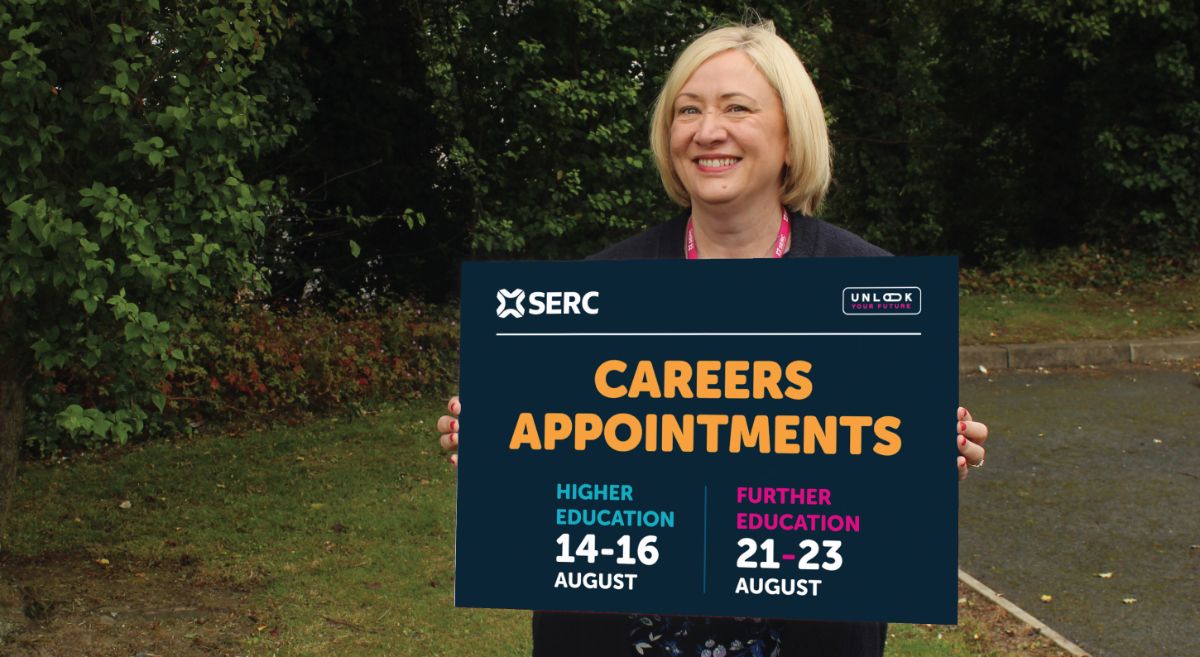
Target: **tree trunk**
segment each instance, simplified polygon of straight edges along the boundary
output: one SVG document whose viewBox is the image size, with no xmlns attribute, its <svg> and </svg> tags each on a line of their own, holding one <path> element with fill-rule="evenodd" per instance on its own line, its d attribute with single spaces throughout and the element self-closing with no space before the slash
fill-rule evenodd
<svg viewBox="0 0 1200 657">
<path fill-rule="evenodd" d="M 24 325 L 17 319 L 13 299 L 0 300 L 0 552 L 8 551 L 8 522 L 12 498 L 17 487 L 18 465 L 21 445 L 24 438 L 25 400 L 25 386 L 30 374 L 31 354 L 24 342 Z"/>
</svg>

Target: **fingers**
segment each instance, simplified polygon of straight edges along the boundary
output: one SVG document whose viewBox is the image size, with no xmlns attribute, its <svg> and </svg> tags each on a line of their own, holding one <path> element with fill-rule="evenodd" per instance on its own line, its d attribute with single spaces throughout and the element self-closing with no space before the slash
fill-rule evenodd
<svg viewBox="0 0 1200 657">
<path fill-rule="evenodd" d="M 988 428 L 985 424 L 974 421 L 969 411 L 964 407 L 959 407 L 957 413 L 958 423 L 957 428 L 957 432 L 965 437 L 970 441 L 981 445 L 988 439 Z"/>
<path fill-rule="evenodd" d="M 458 449 L 459 423 L 457 419 L 449 416 L 443 416 L 438 419 L 437 428 L 440 434 L 439 443 L 443 450 L 448 451 L 453 451 Z"/>
<path fill-rule="evenodd" d="M 970 442 L 981 445 L 988 439 L 988 426 L 982 423 L 968 420 L 969 421 L 961 421 L 957 423 L 957 433 L 966 437 Z"/>
<path fill-rule="evenodd" d="M 969 411 L 964 407 L 959 407 L 957 412 L 956 437 L 956 445 L 960 455 L 955 459 L 960 482 L 968 476 L 969 471 L 968 466 L 981 464 L 984 460 L 986 451 L 983 445 L 988 437 L 988 428 L 985 424 L 974 421 Z"/>
<path fill-rule="evenodd" d="M 985 449 L 980 445 L 967 439 L 965 436 L 960 434 L 956 438 L 958 451 L 961 458 L 966 460 L 969 464 L 978 464 L 984 461 L 985 455 Z"/>
<path fill-rule="evenodd" d="M 452 466 L 458 468 L 458 456 L 457 451 L 459 444 L 459 422 L 457 418 L 461 413 L 461 402 L 458 396 L 453 396 L 448 401 L 447 408 L 450 414 L 439 417 L 436 424 L 437 430 L 440 434 L 439 443 L 444 451 L 452 452 L 449 456 L 449 461 Z"/>
<path fill-rule="evenodd" d="M 444 415 L 439 418 L 436 425 L 437 431 L 442 434 L 456 432 L 459 430 L 459 425 L 458 421 L 455 417 Z"/>
<path fill-rule="evenodd" d="M 450 414 L 439 417 L 437 424 L 437 430 L 442 434 L 458 431 L 457 417 L 461 414 L 461 403 L 459 397 L 456 395 L 450 398 L 447 405 L 447 408 Z"/>
</svg>

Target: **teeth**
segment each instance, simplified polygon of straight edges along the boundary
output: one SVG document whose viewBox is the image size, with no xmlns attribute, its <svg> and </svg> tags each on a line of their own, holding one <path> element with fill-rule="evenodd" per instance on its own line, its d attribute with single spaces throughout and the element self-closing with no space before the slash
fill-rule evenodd
<svg viewBox="0 0 1200 657">
<path fill-rule="evenodd" d="M 737 158 L 724 158 L 722 159 L 699 159 L 698 162 L 700 166 L 709 167 L 719 167 L 730 166 L 737 162 Z"/>
</svg>

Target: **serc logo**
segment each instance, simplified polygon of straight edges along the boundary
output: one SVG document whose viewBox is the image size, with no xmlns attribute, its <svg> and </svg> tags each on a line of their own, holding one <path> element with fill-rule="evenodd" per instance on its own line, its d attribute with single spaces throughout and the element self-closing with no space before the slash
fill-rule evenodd
<svg viewBox="0 0 1200 657">
<path fill-rule="evenodd" d="M 595 304 L 600 292 L 594 291 L 583 293 L 571 291 L 537 291 L 528 294 L 529 307 L 528 315 L 576 315 L 580 314 L 597 315 L 599 311 Z M 514 290 L 500 289 L 497 293 L 498 306 L 496 311 L 499 318 L 515 317 L 520 318 L 526 315 L 524 304 L 526 297 L 526 292 L 519 288 Z"/>
<path fill-rule="evenodd" d="M 499 318 L 514 317 L 523 317 L 525 313 L 522 303 L 525 297 L 525 293 L 522 289 L 517 289 L 511 292 L 506 289 L 502 289 L 497 292 L 497 297 L 499 304 L 497 310 L 497 314 Z"/>
</svg>

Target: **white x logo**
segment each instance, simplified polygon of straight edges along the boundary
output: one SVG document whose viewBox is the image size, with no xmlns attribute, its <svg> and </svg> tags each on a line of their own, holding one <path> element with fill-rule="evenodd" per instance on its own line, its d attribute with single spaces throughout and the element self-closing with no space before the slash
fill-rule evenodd
<svg viewBox="0 0 1200 657">
<path fill-rule="evenodd" d="M 498 317 L 503 318 L 512 316 L 522 318 L 525 312 L 522 305 L 526 293 L 521 289 L 517 289 L 511 292 L 506 289 L 502 289 L 497 292 L 497 297 L 499 304 L 497 311 Z"/>
</svg>

